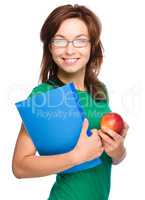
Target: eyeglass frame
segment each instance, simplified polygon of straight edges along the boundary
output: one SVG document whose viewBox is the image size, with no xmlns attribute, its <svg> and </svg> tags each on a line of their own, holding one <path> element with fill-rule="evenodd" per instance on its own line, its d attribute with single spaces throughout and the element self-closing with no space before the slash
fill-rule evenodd
<svg viewBox="0 0 145 200">
<path fill-rule="evenodd" d="M 66 45 L 64 46 L 59 46 L 53 45 L 56 47 L 62 48 L 66 48 L 69 44 L 70 43 L 72 43 L 73 47 L 78 48 L 82 48 L 87 46 L 87 44 L 91 41 L 88 39 L 76 39 L 72 40 L 62 39 L 57 39 L 53 38 L 53 40 L 52 38 L 50 43 L 53 44 L 53 41 L 57 40 L 61 40 L 66 41 Z M 79 46 L 79 47 L 74 45 L 74 42 L 77 40 L 83 40 L 87 42 L 85 46 Z"/>
</svg>

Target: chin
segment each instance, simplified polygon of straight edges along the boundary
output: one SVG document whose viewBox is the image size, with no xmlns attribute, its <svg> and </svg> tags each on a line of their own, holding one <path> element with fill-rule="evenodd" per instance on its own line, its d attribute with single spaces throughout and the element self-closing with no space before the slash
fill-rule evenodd
<svg viewBox="0 0 145 200">
<path fill-rule="evenodd" d="M 68 73 L 75 73 L 79 72 L 83 70 L 83 66 L 81 69 L 81 67 L 76 69 L 75 68 L 74 66 L 69 67 L 71 66 L 67 67 L 64 67 L 64 65 L 62 69 L 61 67 L 62 70 Z"/>
</svg>

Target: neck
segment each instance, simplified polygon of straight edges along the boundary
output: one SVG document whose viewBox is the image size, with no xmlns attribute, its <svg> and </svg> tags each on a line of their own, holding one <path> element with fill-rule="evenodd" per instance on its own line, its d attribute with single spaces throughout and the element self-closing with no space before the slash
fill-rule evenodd
<svg viewBox="0 0 145 200">
<path fill-rule="evenodd" d="M 87 89 L 84 83 L 85 72 L 77 73 L 78 74 L 73 73 L 75 74 L 70 74 L 63 71 L 60 71 L 59 69 L 57 76 L 62 82 L 66 83 L 73 82 L 76 88 L 83 91 L 87 90 Z"/>
</svg>

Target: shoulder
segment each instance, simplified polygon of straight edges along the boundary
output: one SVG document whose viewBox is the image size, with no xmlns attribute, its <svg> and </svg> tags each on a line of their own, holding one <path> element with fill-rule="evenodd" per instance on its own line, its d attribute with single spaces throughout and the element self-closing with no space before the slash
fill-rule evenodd
<svg viewBox="0 0 145 200">
<path fill-rule="evenodd" d="M 42 83 L 32 89 L 31 93 L 30 93 L 29 97 L 31 97 L 38 94 L 45 92 L 46 92 L 51 89 L 53 88 L 50 84 L 44 83 Z"/>
<path fill-rule="evenodd" d="M 102 86 L 105 96 L 105 106 L 106 104 L 108 108 L 108 112 L 112 112 L 111 108 L 110 107 L 110 100 L 109 95 L 108 88 L 104 82 L 101 82 Z"/>
<path fill-rule="evenodd" d="M 107 87 L 105 83 L 99 80 L 101 87 L 105 89 L 106 91 L 107 89 Z"/>
<path fill-rule="evenodd" d="M 103 88 L 105 92 L 107 99 L 108 101 L 109 99 L 108 89 L 105 83 L 103 82 L 101 82 Z"/>
<path fill-rule="evenodd" d="M 101 92 L 101 95 L 103 95 L 103 99 L 109 103 L 109 94 L 108 94 L 108 90 L 107 87 L 105 83 L 99 80 L 97 80 L 97 84 L 96 86 L 98 90 L 98 95 L 100 95 Z M 100 96 L 99 97 L 100 97 Z"/>
</svg>

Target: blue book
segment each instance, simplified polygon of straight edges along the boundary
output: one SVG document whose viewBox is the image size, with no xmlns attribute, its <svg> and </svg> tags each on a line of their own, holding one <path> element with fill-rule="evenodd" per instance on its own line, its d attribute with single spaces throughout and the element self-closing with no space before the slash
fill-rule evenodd
<svg viewBox="0 0 145 200">
<path fill-rule="evenodd" d="M 39 154 L 43 156 L 60 154 L 68 152 L 72 150 L 76 145 L 80 135 L 84 119 L 86 117 L 82 107 L 81 106 L 79 100 L 79 96 L 73 83 L 69 83 L 63 86 L 53 89 L 46 92 L 43 92 L 33 96 L 23 101 L 18 102 L 15 104 L 18 110 L 21 117 L 26 130 L 30 137 L 35 147 Z M 70 173 L 94 167 L 102 163 L 101 158 L 96 158 L 96 159 L 82 163 L 78 165 L 59 173 Z M 92 134 L 89 128 L 87 132 L 88 137 Z"/>
</svg>

